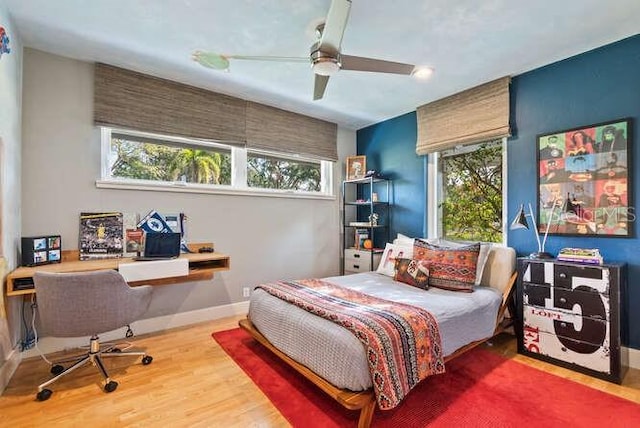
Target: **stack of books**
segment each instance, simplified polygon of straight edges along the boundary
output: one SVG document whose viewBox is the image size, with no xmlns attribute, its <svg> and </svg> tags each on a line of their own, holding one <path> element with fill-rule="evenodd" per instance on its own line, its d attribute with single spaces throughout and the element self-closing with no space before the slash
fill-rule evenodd
<svg viewBox="0 0 640 428">
<path fill-rule="evenodd" d="M 603 265 L 603 259 L 598 250 L 599 249 L 566 248 L 562 248 L 557 256 L 557 260 L 562 261 L 598 265 Z"/>
<path fill-rule="evenodd" d="M 368 229 L 356 229 L 355 232 L 354 247 L 357 249 L 364 249 L 364 241 L 368 239 L 369 239 L 369 233 Z"/>
</svg>

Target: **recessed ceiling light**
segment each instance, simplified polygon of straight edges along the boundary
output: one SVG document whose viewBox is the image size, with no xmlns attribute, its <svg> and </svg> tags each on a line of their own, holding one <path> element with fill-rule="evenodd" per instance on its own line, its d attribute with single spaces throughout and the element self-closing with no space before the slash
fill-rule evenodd
<svg viewBox="0 0 640 428">
<path fill-rule="evenodd" d="M 412 77 L 413 76 L 418 79 L 426 79 L 430 77 L 434 72 L 434 68 L 424 66 L 426 67 L 420 66 L 422 67 L 416 67 L 412 73 Z"/>
</svg>

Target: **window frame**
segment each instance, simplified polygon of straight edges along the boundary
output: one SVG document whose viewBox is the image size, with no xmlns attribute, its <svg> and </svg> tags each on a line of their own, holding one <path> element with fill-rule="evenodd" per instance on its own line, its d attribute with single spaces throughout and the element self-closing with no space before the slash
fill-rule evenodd
<svg viewBox="0 0 640 428">
<path fill-rule="evenodd" d="M 436 152 L 428 155 L 427 166 L 427 208 L 426 213 L 427 237 L 431 239 L 444 238 L 442 221 L 443 215 L 441 204 L 444 194 L 444 186 L 443 173 L 441 170 L 441 158 L 449 152 Z M 502 241 L 494 244 L 503 245 L 507 245 L 507 227 L 508 223 L 507 202 L 507 179 L 508 175 L 507 162 L 507 138 L 501 138 L 502 158 Z M 479 149 L 481 145 L 487 143 L 487 141 L 480 143 L 456 148 L 456 155 L 461 154 L 468 153 Z"/>
<path fill-rule="evenodd" d="M 261 150 L 247 149 L 245 145 L 164 135 L 112 127 L 99 127 L 101 144 L 101 155 L 100 179 L 96 180 L 96 187 L 100 188 L 195 193 L 294 198 L 335 200 L 334 184 L 334 176 L 335 162 L 311 158 L 288 153 L 279 153 Z M 111 176 L 109 155 L 111 150 L 111 133 L 128 135 L 175 143 L 187 147 L 197 147 L 227 150 L 231 150 L 231 184 L 207 184 L 161 181 L 115 177 Z M 252 153 L 295 161 L 319 164 L 321 176 L 320 192 L 249 187 L 247 181 L 247 161 L 249 153 Z"/>
</svg>

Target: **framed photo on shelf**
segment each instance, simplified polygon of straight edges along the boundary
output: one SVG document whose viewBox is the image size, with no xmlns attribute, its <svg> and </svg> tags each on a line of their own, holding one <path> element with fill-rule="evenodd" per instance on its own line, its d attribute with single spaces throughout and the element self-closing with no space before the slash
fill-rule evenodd
<svg viewBox="0 0 640 428">
<path fill-rule="evenodd" d="M 632 196 L 631 161 L 628 145 L 631 140 L 632 122 L 630 118 L 626 118 L 587 126 L 538 135 L 537 140 L 538 190 L 538 227 L 541 234 L 548 230 L 549 235 L 625 237 L 633 236 L 633 221 L 635 217 L 633 210 Z"/>
<path fill-rule="evenodd" d="M 366 156 L 361 155 L 359 156 L 353 156 L 347 157 L 346 162 L 346 180 L 352 180 L 364 178 L 366 171 Z"/>
</svg>

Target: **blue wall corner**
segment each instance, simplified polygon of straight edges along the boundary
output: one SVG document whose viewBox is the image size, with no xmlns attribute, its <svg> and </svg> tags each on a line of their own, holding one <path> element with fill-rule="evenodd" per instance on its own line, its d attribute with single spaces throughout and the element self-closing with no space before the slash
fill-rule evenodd
<svg viewBox="0 0 640 428">
<path fill-rule="evenodd" d="M 357 152 L 367 156 L 367 169 L 380 171 L 386 178 L 392 179 L 392 205 L 390 213 L 390 234 L 392 240 L 398 232 L 412 236 L 424 236 L 424 220 L 426 208 L 426 177 L 423 156 L 418 156 L 415 152 L 417 132 L 416 112 L 412 112 L 362 129 L 357 132 Z"/>
<path fill-rule="evenodd" d="M 531 202 L 535 211 L 537 194 L 536 137 L 541 134 L 629 117 L 633 120 L 631 137 L 629 141 L 631 173 L 630 182 L 632 201 L 637 201 L 640 188 L 640 163 L 632 163 L 640 158 L 638 123 L 640 119 L 640 34 L 594 50 L 514 77 L 511 86 L 511 120 L 513 136 L 508 140 L 508 184 L 507 218 L 512 220 L 521 203 Z M 391 226 L 392 238 L 398 232 L 413 236 L 425 236 L 426 184 L 426 160 L 414 153 L 417 132 L 415 111 L 365 128 L 357 132 L 357 151 L 367 156 L 368 169 L 377 169 L 394 179 L 395 196 Z M 607 262 L 624 262 L 628 264 L 628 285 L 623 302 L 628 318 L 623 325 L 623 343 L 640 350 L 640 286 L 634 278 L 640 278 L 640 228 L 636 225 L 633 238 L 589 238 L 549 236 L 545 249 L 555 255 L 563 247 L 599 248 Z M 532 231 L 508 231 L 508 244 L 523 256 L 538 249 Z"/>
</svg>

